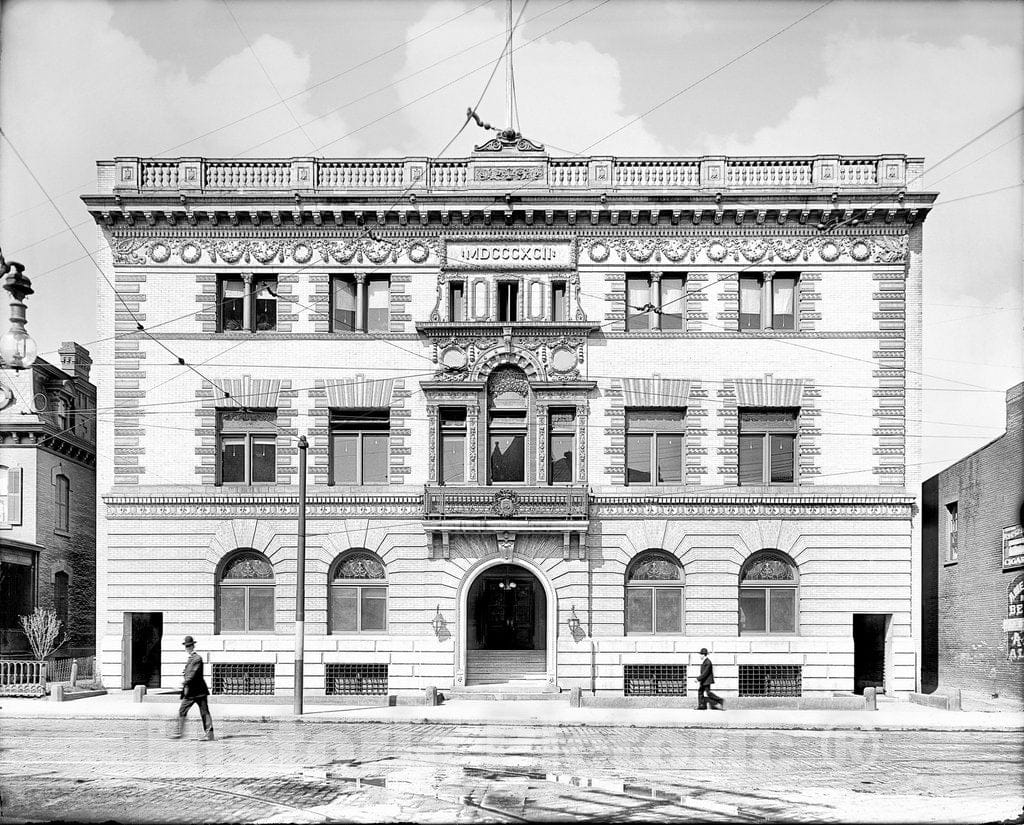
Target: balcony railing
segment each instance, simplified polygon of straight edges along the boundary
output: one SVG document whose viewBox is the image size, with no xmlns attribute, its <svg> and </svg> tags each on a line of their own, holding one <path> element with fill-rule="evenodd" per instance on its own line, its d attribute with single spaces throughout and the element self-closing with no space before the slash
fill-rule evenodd
<svg viewBox="0 0 1024 825">
<path fill-rule="evenodd" d="M 425 518 L 434 519 L 465 518 L 470 519 L 525 520 L 530 519 L 587 519 L 589 511 L 588 489 L 584 486 L 502 487 L 452 487 L 428 485 L 424 492 Z"/>
</svg>

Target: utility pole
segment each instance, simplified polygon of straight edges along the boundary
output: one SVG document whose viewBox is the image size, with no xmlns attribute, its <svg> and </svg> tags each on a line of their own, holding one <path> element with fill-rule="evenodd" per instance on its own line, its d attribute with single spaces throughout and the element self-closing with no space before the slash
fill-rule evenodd
<svg viewBox="0 0 1024 825">
<path fill-rule="evenodd" d="M 305 522 L 306 502 L 306 471 L 308 442 L 305 436 L 298 436 L 299 460 L 298 524 L 297 533 L 295 648 L 294 681 L 294 713 L 300 716 L 303 712 L 304 641 L 305 558 L 306 526 Z"/>
</svg>

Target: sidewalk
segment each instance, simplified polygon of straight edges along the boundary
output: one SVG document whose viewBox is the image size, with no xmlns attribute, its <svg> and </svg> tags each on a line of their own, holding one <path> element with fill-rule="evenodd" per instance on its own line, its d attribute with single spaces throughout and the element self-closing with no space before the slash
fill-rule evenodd
<svg viewBox="0 0 1024 825">
<path fill-rule="evenodd" d="M 722 712 L 660 707 L 594 707 L 570 708 L 567 701 L 475 701 L 459 699 L 437 706 L 415 705 L 336 705 L 307 702 L 300 720 L 293 715 L 291 703 L 243 704 L 212 696 L 210 704 L 215 720 L 229 722 L 244 721 L 322 723 L 433 723 L 475 725 L 491 723 L 542 726 L 565 726 L 798 730 L 907 730 L 1024 732 L 1024 710 L 946 711 L 902 701 L 880 701 L 877 711 L 764 709 L 735 709 Z M 60 703 L 42 699 L 0 698 L 0 719 L 29 718 L 136 719 L 169 719 L 175 717 L 177 705 L 166 697 L 149 696 L 143 703 L 134 703 L 130 692 L 113 691 L 107 695 Z"/>
</svg>

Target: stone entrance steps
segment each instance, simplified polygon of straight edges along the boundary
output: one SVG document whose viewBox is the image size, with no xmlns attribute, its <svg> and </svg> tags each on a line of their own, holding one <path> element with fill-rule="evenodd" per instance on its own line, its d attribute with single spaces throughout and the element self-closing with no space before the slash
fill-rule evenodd
<svg viewBox="0 0 1024 825">
<path fill-rule="evenodd" d="M 546 652 L 542 650 L 538 651 L 524 650 L 484 650 L 484 651 L 467 651 L 467 685 L 502 683 L 541 677 L 546 673 Z"/>
</svg>

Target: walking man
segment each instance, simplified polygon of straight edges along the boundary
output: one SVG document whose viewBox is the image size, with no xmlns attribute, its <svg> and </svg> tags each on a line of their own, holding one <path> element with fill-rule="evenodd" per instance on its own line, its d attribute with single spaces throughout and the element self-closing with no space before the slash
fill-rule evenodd
<svg viewBox="0 0 1024 825">
<path fill-rule="evenodd" d="M 709 690 L 714 681 L 713 665 L 706 648 L 701 648 L 700 653 L 702 658 L 700 673 L 698 679 L 699 684 L 698 695 L 698 710 L 706 710 L 710 701 L 712 709 L 724 709 L 724 700 Z"/>
<path fill-rule="evenodd" d="M 194 704 L 198 705 L 207 741 L 215 739 L 213 724 L 207 701 L 209 690 L 203 676 L 203 659 L 195 650 L 195 642 L 192 636 L 186 636 L 183 642 L 188 658 L 183 674 L 180 704 L 178 714 L 176 739 L 181 737 L 189 709 Z"/>
</svg>

